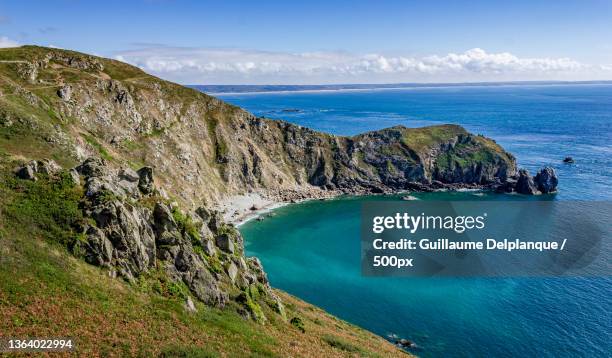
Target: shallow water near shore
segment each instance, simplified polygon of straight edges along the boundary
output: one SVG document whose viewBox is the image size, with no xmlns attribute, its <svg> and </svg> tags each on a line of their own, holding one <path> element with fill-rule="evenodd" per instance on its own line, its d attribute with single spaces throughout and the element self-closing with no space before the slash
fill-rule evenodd
<svg viewBox="0 0 612 358">
<path fill-rule="evenodd" d="M 363 200 L 398 200 L 398 197 L 382 197 L 378 196 L 307 202 L 274 209 L 275 216 L 245 224 L 239 228 L 244 235 L 247 254 L 261 258 L 272 285 L 328 310 L 334 315 L 384 336 L 394 334 L 414 341 L 419 347 L 412 352 L 422 356 L 607 356 L 612 349 L 609 330 L 612 324 L 612 278 L 527 278 L 447 279 L 371 278 L 361 276 L 359 231 L 360 205 Z M 222 98 L 260 115 L 284 119 L 319 130 L 348 135 L 399 124 L 411 127 L 456 122 L 471 131 L 491 137 L 516 156 L 519 165 L 534 171 L 545 165 L 554 166 L 560 177 L 560 193 L 547 197 L 529 197 L 471 192 L 452 192 L 411 194 L 422 200 L 611 200 L 612 175 L 612 85 L 589 86 L 523 86 L 417 89 L 349 92 L 258 94 L 227 95 Z M 577 164 L 567 165 L 560 162 L 566 156 L 573 156 Z M 283 112 L 288 107 L 299 111 Z"/>
<path fill-rule="evenodd" d="M 271 284 L 322 308 L 339 317 L 383 336 L 394 334 L 414 341 L 418 347 L 411 351 L 421 356 L 565 356 L 576 355 L 605 356 L 610 350 L 609 333 L 611 301 L 609 296 L 612 280 L 601 278 L 519 278 L 515 279 L 499 278 L 442 278 L 430 279 L 361 277 L 359 229 L 361 203 L 366 200 L 400 200 L 396 197 L 362 197 L 300 203 L 277 209 L 273 217 L 247 223 L 240 228 L 246 239 L 246 255 L 259 257 L 269 275 Z M 507 195 L 488 194 L 476 197 L 473 193 L 431 193 L 413 195 L 423 200 L 508 200 Z"/>
</svg>

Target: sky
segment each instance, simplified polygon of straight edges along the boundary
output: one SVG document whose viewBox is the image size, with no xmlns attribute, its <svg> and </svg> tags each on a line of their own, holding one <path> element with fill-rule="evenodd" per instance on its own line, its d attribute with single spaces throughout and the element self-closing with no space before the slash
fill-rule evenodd
<svg viewBox="0 0 612 358">
<path fill-rule="evenodd" d="M 612 80 L 612 0 L 489 0 L 453 1 L 449 0 L 309 1 L 187 1 L 157 0 L 101 1 L 58 0 L 52 1 L 0 1 L 0 48 L 28 44 L 64 48 L 116 59 L 135 65 L 154 75 L 183 84 L 318 84 L 343 83 L 458 82 L 546 80 Z"/>
</svg>

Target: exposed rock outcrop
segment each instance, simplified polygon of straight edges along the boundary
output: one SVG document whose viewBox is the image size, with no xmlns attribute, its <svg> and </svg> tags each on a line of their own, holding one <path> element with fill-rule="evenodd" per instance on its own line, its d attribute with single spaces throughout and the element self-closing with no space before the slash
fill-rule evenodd
<svg viewBox="0 0 612 358">
<path fill-rule="evenodd" d="M 510 193 L 514 192 L 526 195 L 534 195 L 554 193 L 557 192 L 558 178 L 554 169 L 550 167 L 545 167 L 538 172 L 535 177 L 532 177 L 527 170 L 523 169 L 519 170 L 518 175 L 509 177 L 505 181 L 495 184 L 494 187 L 496 191 Z"/>
<path fill-rule="evenodd" d="M 23 64 L 23 74 L 7 72 L 15 86 L 36 113 L 55 113 L 48 123 L 59 120 L 67 124 L 53 131 L 66 131 L 66 152 L 71 153 L 80 161 L 90 156 L 115 157 L 108 165 L 118 167 L 127 163 L 141 163 L 151 167 L 169 195 L 184 207 L 194 209 L 206 201 L 211 208 L 230 197 L 255 192 L 273 201 L 291 201 L 342 194 L 382 193 L 400 190 L 427 190 L 469 187 L 488 187 L 516 174 L 515 159 L 493 141 L 480 135 L 474 135 L 457 125 L 445 125 L 422 128 L 407 128 L 399 126 L 348 137 L 326 134 L 286 122 L 261 118 L 202 93 L 148 75 L 138 68 L 119 62 L 64 50 L 25 46 L 10 50 L 15 60 Z M 45 99 L 38 98 L 29 80 L 34 72 L 35 82 L 42 78 L 55 79 L 57 83 L 45 83 L 44 86 L 57 85 L 57 97 Z M 151 190 L 147 173 L 140 173 L 139 187 L 144 193 Z M 20 110 L 20 103 L 15 103 L 15 111 Z M 35 124 L 43 126 L 43 118 Z"/>
<path fill-rule="evenodd" d="M 174 282 L 184 284 L 193 296 L 210 305 L 222 306 L 230 301 L 241 303 L 247 316 L 265 321 L 253 298 L 264 295 L 266 304 L 282 315 L 283 308 L 270 289 L 261 263 L 255 258 L 245 258 L 242 238 L 234 227 L 225 223 L 217 209 L 221 201 L 233 196 L 256 192 L 273 201 L 293 202 L 304 199 L 342 194 L 386 193 L 401 190 L 423 191 L 464 188 L 489 188 L 501 191 L 531 194 L 555 192 L 558 181 L 554 170 L 545 169 L 532 178 L 527 171 L 517 171 L 515 158 L 492 140 L 469 132 L 457 125 L 443 125 L 420 128 L 393 127 L 349 137 L 326 134 L 282 121 L 261 118 L 202 93 L 148 75 L 138 68 L 116 61 L 63 50 L 26 46 L 1 50 L 8 61 L 0 69 L 13 96 L 4 96 L 0 108 L 2 126 L 11 126 L 10 135 L 17 133 L 64 156 L 62 162 L 82 163 L 65 173 L 84 190 L 83 211 L 89 223 L 81 229 L 84 237 L 73 249 L 92 264 L 107 268 L 111 274 L 133 281 L 159 270 Z M 56 176 L 60 169 L 53 161 L 31 161 L 15 171 L 18 177 L 29 180 Z M 54 96 L 41 96 L 49 88 L 59 89 Z"/>
<path fill-rule="evenodd" d="M 21 166 L 14 171 L 19 178 L 36 181 L 37 179 L 36 174 L 44 174 L 49 176 L 57 174 L 62 168 L 54 161 L 50 159 L 42 159 L 44 160 L 37 161 L 33 160 Z"/>
<path fill-rule="evenodd" d="M 153 169 L 146 167 L 136 171 L 129 168 L 113 169 L 103 159 L 89 158 L 74 169 L 80 182 L 84 183 L 85 203 L 83 209 L 85 216 L 91 218 L 91 224 L 83 228 L 85 239 L 77 242 L 73 250 L 91 264 L 107 268 L 112 276 L 116 275 L 133 282 L 142 276 L 161 269 L 170 280 L 185 284 L 193 295 L 206 304 L 220 307 L 255 286 L 274 310 L 279 310 L 282 305 L 272 292 L 260 262 L 255 259 L 244 258 L 243 240 L 236 229 L 222 222 L 218 213 L 201 208 L 195 213 L 186 213 L 158 196 L 154 183 Z M 252 315 L 253 303 L 249 297 L 249 305 L 244 308 L 245 314 Z M 30 163 L 24 167 L 36 169 L 40 162 Z M 152 209 L 146 202 L 154 202 Z M 189 310 L 193 310 L 194 305 L 187 305 Z"/>
</svg>

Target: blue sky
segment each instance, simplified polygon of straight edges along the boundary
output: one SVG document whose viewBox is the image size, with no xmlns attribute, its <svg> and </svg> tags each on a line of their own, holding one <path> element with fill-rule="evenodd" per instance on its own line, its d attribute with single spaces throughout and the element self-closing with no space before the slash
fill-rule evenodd
<svg viewBox="0 0 612 358">
<path fill-rule="evenodd" d="M 116 58 L 139 66 L 151 73 L 182 83 L 328 83 L 439 82 L 549 79 L 612 79 L 612 1 L 603 0 L 425 1 L 174 1 L 167 0 L 129 1 L 23 1 L 0 1 L 0 46 L 31 44 L 61 47 Z"/>
</svg>

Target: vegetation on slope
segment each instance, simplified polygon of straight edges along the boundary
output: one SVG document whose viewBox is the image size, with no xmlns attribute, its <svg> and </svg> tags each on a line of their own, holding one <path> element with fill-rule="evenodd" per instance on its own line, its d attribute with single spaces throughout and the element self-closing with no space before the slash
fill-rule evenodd
<svg viewBox="0 0 612 358">
<path fill-rule="evenodd" d="M 271 312 L 268 306 L 260 306 L 268 319 L 265 324 L 246 319 L 230 307 L 222 309 L 208 307 L 196 301 L 197 312 L 191 313 L 184 308 L 185 297 L 190 293 L 183 285 L 169 281 L 161 271 L 153 271 L 132 284 L 108 277 L 108 271 L 86 264 L 67 252 L 82 238 L 75 229 L 85 220 L 79 207 L 83 189 L 73 184 L 69 177 L 49 178 L 41 174 L 36 182 L 14 178 L 13 169 L 16 162 L 4 151 L 0 157 L 0 315 L 0 331 L 4 335 L 24 337 L 69 336 L 76 340 L 78 356 L 181 356 L 185 357 L 248 356 L 383 356 L 404 355 L 400 351 L 379 337 L 335 318 L 318 309 L 284 293 L 278 292 L 285 305 L 287 319 Z M 300 330 L 289 322 L 297 317 L 303 324 Z M 338 346 L 338 341 L 347 343 Z"/>
</svg>

